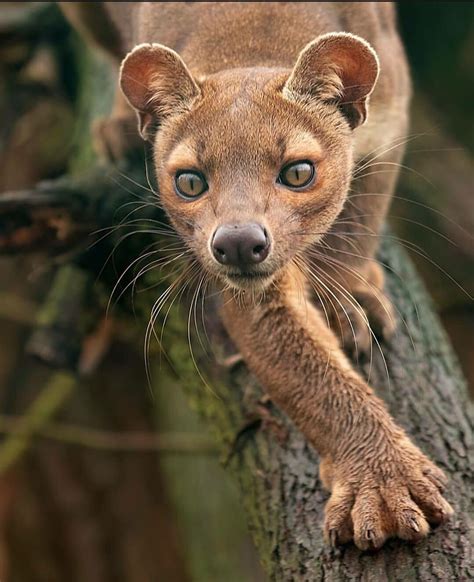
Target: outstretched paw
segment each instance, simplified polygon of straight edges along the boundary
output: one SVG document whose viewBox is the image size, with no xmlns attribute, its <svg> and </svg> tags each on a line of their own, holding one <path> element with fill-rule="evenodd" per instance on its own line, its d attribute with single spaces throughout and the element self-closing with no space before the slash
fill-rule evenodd
<svg viewBox="0 0 474 582">
<path fill-rule="evenodd" d="M 322 466 L 322 480 L 331 487 L 332 492 L 325 509 L 325 539 L 333 546 L 346 543 L 352 540 L 360 550 L 372 550 L 380 548 L 388 538 L 396 537 L 416 543 L 430 532 L 430 524 L 437 525 L 448 519 L 454 511 L 442 495 L 446 480 L 445 474 L 411 444 L 396 449 L 391 462 L 381 460 L 375 463 L 360 463 L 355 467 L 347 463 L 337 466 L 326 460 Z"/>
</svg>

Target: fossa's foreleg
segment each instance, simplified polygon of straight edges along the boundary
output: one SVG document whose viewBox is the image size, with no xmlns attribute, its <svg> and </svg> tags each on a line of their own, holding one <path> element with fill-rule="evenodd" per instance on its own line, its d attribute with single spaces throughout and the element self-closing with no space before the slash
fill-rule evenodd
<svg viewBox="0 0 474 582">
<path fill-rule="evenodd" d="M 229 297 L 223 308 L 223 317 L 227 330 L 248 364 L 274 402 L 288 414 L 322 457 L 321 476 L 323 483 L 332 493 L 326 508 L 325 535 L 332 544 L 354 540 L 360 549 L 378 548 L 391 536 L 416 541 L 429 533 L 429 523 L 440 523 L 453 512 L 440 493 L 446 480 L 444 475 L 409 439 L 402 429 L 396 425 L 382 402 L 355 372 L 339 347 L 336 336 L 328 329 L 320 312 L 302 299 L 297 273 L 288 272 L 277 288 L 270 290 L 266 298 L 257 305 L 246 305 Z"/>
</svg>

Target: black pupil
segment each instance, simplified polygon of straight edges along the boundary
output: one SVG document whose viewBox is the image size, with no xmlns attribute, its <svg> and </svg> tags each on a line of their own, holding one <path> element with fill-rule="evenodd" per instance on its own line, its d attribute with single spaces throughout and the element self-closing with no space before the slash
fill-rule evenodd
<svg viewBox="0 0 474 582">
<path fill-rule="evenodd" d="M 296 163 L 289 166 L 282 172 L 282 182 L 286 185 L 290 187 L 301 187 L 306 185 L 312 180 L 313 174 L 313 166 L 308 163 Z"/>
<path fill-rule="evenodd" d="M 204 186 L 203 180 L 198 175 L 191 173 L 185 173 L 179 175 L 177 179 L 177 185 L 180 192 L 185 195 L 190 196 L 197 196 L 203 192 Z"/>
</svg>

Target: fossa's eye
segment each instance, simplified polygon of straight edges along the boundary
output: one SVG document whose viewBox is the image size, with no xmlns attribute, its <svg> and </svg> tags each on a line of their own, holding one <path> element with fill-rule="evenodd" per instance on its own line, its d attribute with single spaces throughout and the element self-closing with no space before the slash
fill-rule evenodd
<svg viewBox="0 0 474 582">
<path fill-rule="evenodd" d="M 290 189 L 299 190 L 309 186 L 314 181 L 316 174 L 316 170 L 314 164 L 306 160 L 291 162 L 283 167 L 278 177 L 278 182 Z"/>
<path fill-rule="evenodd" d="M 198 197 L 204 193 L 208 188 L 207 182 L 202 174 L 198 172 L 190 170 L 184 170 L 178 172 L 175 176 L 175 185 L 177 193 L 185 199 L 193 199 Z"/>
</svg>

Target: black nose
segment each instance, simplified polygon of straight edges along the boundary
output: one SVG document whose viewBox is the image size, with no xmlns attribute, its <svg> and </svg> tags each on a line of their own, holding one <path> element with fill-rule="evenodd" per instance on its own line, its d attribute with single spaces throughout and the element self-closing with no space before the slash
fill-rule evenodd
<svg viewBox="0 0 474 582">
<path fill-rule="evenodd" d="M 219 227 L 214 234 L 212 242 L 212 249 L 214 256 L 220 264 L 236 266 L 242 269 L 263 262 L 268 255 L 270 248 L 270 242 L 265 229 L 260 224 L 253 223 L 238 225 L 224 225 Z"/>
</svg>

